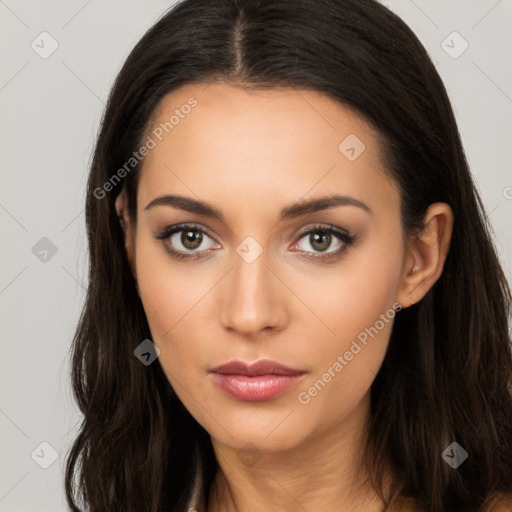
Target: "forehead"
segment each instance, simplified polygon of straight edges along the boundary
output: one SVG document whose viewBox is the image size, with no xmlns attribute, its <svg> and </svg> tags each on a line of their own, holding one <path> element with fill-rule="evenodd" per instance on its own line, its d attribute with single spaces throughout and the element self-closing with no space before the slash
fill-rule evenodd
<svg viewBox="0 0 512 512">
<path fill-rule="evenodd" d="M 165 96 L 155 112 L 148 133 L 155 143 L 145 160 L 140 181 L 139 197 L 146 202 L 160 194 L 176 192 L 191 193 L 202 197 L 216 194 L 220 200 L 243 196 L 250 202 L 259 198 L 269 206 L 274 199 L 282 203 L 304 197 L 339 192 L 353 195 L 364 201 L 377 202 L 397 208 L 399 192 L 385 170 L 377 137 L 373 129 L 351 110 L 319 92 L 292 88 L 249 90 L 222 83 L 185 85 Z"/>
</svg>

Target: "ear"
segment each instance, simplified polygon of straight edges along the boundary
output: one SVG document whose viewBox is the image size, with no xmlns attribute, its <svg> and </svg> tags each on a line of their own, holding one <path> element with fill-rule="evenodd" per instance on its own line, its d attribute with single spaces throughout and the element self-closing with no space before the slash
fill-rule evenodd
<svg viewBox="0 0 512 512">
<path fill-rule="evenodd" d="M 136 279 L 135 254 L 135 237 L 134 228 L 132 225 L 128 209 L 128 200 L 126 190 L 124 187 L 115 200 L 115 207 L 119 221 L 124 233 L 125 245 L 128 260 L 130 264 L 134 278 Z"/>
<path fill-rule="evenodd" d="M 424 228 L 418 233 L 411 235 L 406 253 L 404 269 L 397 300 L 404 308 L 420 301 L 434 285 L 442 273 L 450 245 L 454 220 L 451 207 L 445 203 L 434 203 L 429 206 L 424 218 Z"/>
</svg>

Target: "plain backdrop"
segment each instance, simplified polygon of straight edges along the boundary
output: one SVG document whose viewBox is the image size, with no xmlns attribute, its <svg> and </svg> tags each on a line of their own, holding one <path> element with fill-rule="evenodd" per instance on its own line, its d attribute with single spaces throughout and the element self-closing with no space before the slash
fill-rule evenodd
<svg viewBox="0 0 512 512">
<path fill-rule="evenodd" d="M 86 279 L 87 255 L 83 210 L 85 186 L 91 154 L 107 94 L 120 67 L 137 40 L 173 2 L 161 0 L 128 1 L 100 0 L 33 1 L 23 0 L 0 0 L 0 44 L 2 48 L 0 82 L 0 215 L 1 237 L 0 304 L 2 335 L 0 369 L 0 512 L 66 511 L 63 484 L 64 458 L 73 439 L 80 416 L 71 397 L 68 351 L 83 302 Z M 512 0 L 397 0 L 384 2 L 410 25 L 427 48 L 446 85 L 453 104 L 470 165 L 495 232 L 495 240 L 509 280 L 512 275 L 512 139 Z"/>
</svg>

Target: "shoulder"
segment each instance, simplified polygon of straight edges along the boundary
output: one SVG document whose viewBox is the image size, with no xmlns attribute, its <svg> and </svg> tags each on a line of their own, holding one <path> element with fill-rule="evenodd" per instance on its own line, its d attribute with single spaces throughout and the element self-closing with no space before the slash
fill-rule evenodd
<svg viewBox="0 0 512 512">
<path fill-rule="evenodd" d="M 415 499 L 411 497 L 403 495 L 400 495 L 395 501 L 386 508 L 385 512 L 415 512 L 417 508 Z"/>
<path fill-rule="evenodd" d="M 482 507 L 481 512 L 512 512 L 512 492 L 508 493 L 500 493 L 488 499 L 487 503 Z M 416 512 L 417 508 L 416 502 L 413 497 L 401 496 L 387 508 L 385 512 Z"/>
<path fill-rule="evenodd" d="M 507 493 L 500 493 L 496 495 L 491 499 L 487 503 L 482 509 L 482 512 L 512 512 L 512 492 Z"/>
</svg>

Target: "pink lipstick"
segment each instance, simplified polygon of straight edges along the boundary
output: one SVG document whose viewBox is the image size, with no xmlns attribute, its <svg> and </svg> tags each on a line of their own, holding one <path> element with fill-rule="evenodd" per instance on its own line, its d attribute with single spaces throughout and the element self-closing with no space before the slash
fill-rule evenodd
<svg viewBox="0 0 512 512">
<path fill-rule="evenodd" d="M 298 370 L 287 367 L 277 362 L 268 360 L 260 360 L 252 364 L 239 361 L 235 361 L 222 365 L 210 370 L 214 382 L 224 391 L 235 399 L 246 401 L 260 401 L 272 399 L 280 395 L 298 383 L 306 372 L 302 370 Z"/>
</svg>

